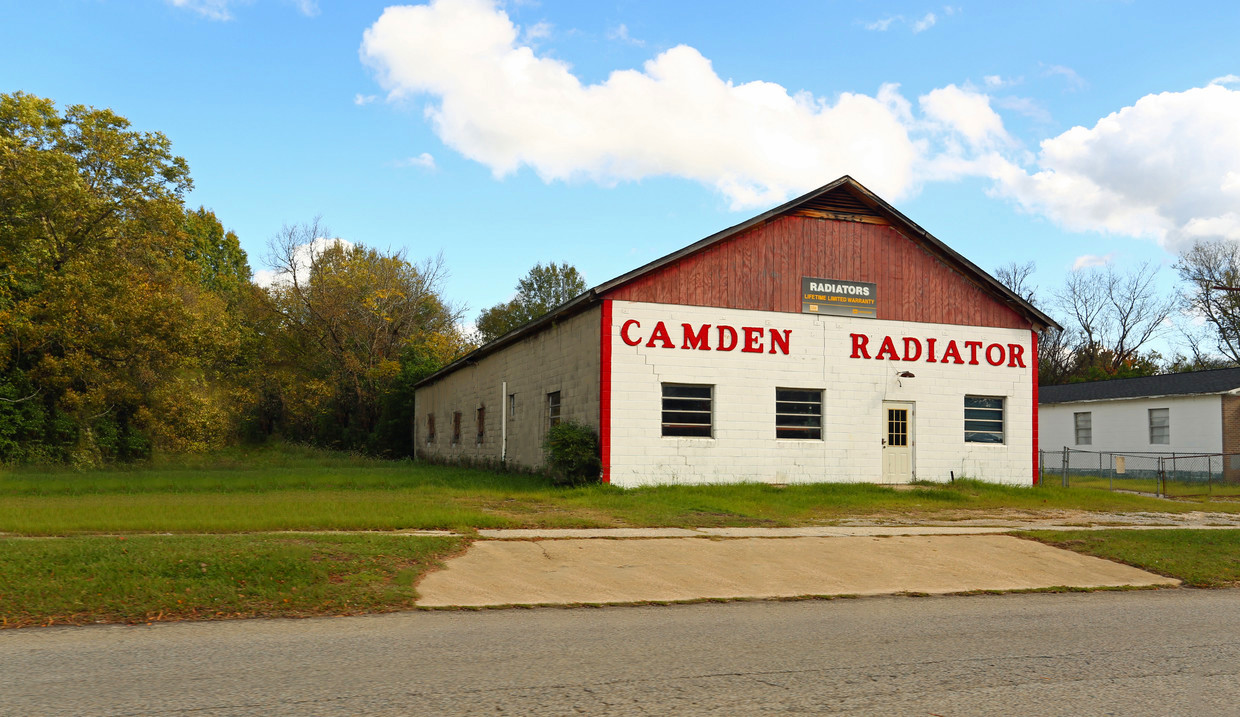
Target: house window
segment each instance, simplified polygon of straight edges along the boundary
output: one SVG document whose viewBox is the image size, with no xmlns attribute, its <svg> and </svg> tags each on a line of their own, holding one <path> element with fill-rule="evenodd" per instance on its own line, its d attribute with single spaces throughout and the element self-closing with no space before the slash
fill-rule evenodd
<svg viewBox="0 0 1240 717">
<path fill-rule="evenodd" d="M 1004 443 L 1004 397 L 964 396 L 964 438 L 966 442 L 997 443 Z"/>
<path fill-rule="evenodd" d="M 458 411 L 453 413 L 453 427 L 452 444 L 455 445 L 460 443 L 461 437 L 461 420 L 462 416 L 461 412 Z"/>
<path fill-rule="evenodd" d="M 558 425 L 561 420 L 561 394 L 558 390 L 547 394 L 548 422 L 548 426 L 551 427 Z"/>
<path fill-rule="evenodd" d="M 788 389 L 776 388 L 775 416 L 776 438 L 807 439 L 822 439 L 822 390 L 814 389 Z"/>
<path fill-rule="evenodd" d="M 1091 445 L 1092 441 L 1092 423 L 1091 412 L 1075 412 L 1074 417 L 1075 445 Z"/>
<path fill-rule="evenodd" d="M 1170 444 L 1170 435 L 1169 412 L 1169 408 L 1157 408 L 1148 410 L 1149 430 L 1149 436 L 1150 444 L 1162 445 L 1166 445 Z"/>
<path fill-rule="evenodd" d="M 485 406 L 479 406 L 476 410 L 476 420 L 477 428 L 476 443 L 480 445 L 484 442 L 485 432 Z"/>
<path fill-rule="evenodd" d="M 508 394 L 508 407 L 509 417 L 515 419 L 516 415 L 516 393 Z"/>
<path fill-rule="evenodd" d="M 674 437 L 712 437 L 712 385 L 670 384 L 662 384 L 662 435 Z"/>
<path fill-rule="evenodd" d="M 436 435 L 435 426 L 435 418 L 433 414 L 427 414 L 427 437 L 426 442 L 429 444 L 435 442 Z"/>
</svg>

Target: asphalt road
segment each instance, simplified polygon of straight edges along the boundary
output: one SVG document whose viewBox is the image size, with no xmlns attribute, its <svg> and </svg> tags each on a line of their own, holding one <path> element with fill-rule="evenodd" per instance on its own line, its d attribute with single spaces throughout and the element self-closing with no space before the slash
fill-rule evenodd
<svg viewBox="0 0 1240 717">
<path fill-rule="evenodd" d="M 1125 715 L 1235 715 L 1240 706 L 1240 591 L 1153 590 L 1149 591 L 709 604 L 641 607 L 421 612 L 366 617 L 9 630 L 0 632 L 0 715 L 433 715 L 642 714 Z"/>
</svg>

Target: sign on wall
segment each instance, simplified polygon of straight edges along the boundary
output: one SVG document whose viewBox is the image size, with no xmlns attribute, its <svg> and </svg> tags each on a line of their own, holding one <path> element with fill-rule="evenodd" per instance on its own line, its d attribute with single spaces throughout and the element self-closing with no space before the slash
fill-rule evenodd
<svg viewBox="0 0 1240 717">
<path fill-rule="evenodd" d="M 809 277 L 802 277 L 802 312 L 807 313 L 868 318 L 876 318 L 877 296 L 876 284 L 868 283 Z"/>
</svg>

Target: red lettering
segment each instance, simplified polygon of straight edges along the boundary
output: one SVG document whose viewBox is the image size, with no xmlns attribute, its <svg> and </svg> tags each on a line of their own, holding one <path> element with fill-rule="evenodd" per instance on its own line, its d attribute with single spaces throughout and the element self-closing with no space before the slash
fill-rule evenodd
<svg viewBox="0 0 1240 717">
<path fill-rule="evenodd" d="M 920 342 L 917 338 L 906 337 L 903 339 L 904 347 L 903 361 L 915 361 L 919 359 L 922 353 L 922 347 Z M 910 355 L 910 346 L 916 347 L 916 352 Z"/>
<path fill-rule="evenodd" d="M 928 338 L 927 341 L 928 351 L 928 355 L 926 361 L 930 363 L 936 362 L 935 355 L 935 346 L 937 339 L 933 338 Z"/>
<path fill-rule="evenodd" d="M 879 350 L 875 357 L 876 360 L 882 360 L 885 354 L 889 355 L 891 360 L 899 361 L 900 358 L 896 351 L 894 344 L 890 336 L 886 336 L 883 341 Z"/>
<path fill-rule="evenodd" d="M 977 350 L 983 346 L 982 342 L 978 341 L 967 341 L 963 343 L 966 347 L 971 349 L 970 359 L 968 363 L 971 365 L 978 365 L 977 354 Z"/>
<path fill-rule="evenodd" d="M 993 366 L 999 366 L 1003 365 L 1005 358 L 1005 351 L 1003 345 L 995 343 L 987 346 L 985 352 L 985 356 L 988 363 Z M 993 358 L 992 353 L 993 348 L 998 350 L 998 356 L 997 360 Z"/>
<path fill-rule="evenodd" d="M 759 327 L 743 327 L 744 337 L 744 346 L 741 352 L 762 353 L 763 347 L 760 341 L 764 333 L 763 329 Z"/>
<path fill-rule="evenodd" d="M 640 336 L 636 340 L 631 340 L 628 334 L 630 326 L 636 325 L 640 329 L 640 323 L 636 320 L 631 319 L 623 323 L 620 333 L 622 339 L 628 346 L 636 346 L 640 344 L 642 340 Z"/>
<path fill-rule="evenodd" d="M 718 333 L 718 345 L 716 350 L 721 351 L 731 351 L 735 349 L 738 341 L 738 335 L 736 331 L 733 327 L 725 325 L 721 325 L 717 327 Z M 730 338 L 730 342 L 725 344 L 725 330 Z"/>
<path fill-rule="evenodd" d="M 703 324 L 696 334 L 693 333 L 691 324 L 686 323 L 682 324 L 684 335 L 684 342 L 681 348 L 686 349 L 710 350 L 708 343 L 708 330 L 711 324 Z"/>
<path fill-rule="evenodd" d="M 851 358 L 863 358 L 867 359 L 871 358 L 867 350 L 868 338 L 865 334 L 850 334 L 852 341 L 852 351 Z"/>
<path fill-rule="evenodd" d="M 772 329 L 770 333 L 771 343 L 770 353 L 775 355 L 777 345 L 781 350 L 784 355 L 789 354 L 789 347 L 791 330 L 782 330 L 782 335 L 780 330 Z"/>
<path fill-rule="evenodd" d="M 647 347 L 654 347 L 657 340 L 663 342 L 663 348 L 675 348 L 674 344 L 671 340 L 663 321 L 658 321 L 650 339 L 646 344 Z"/>
<path fill-rule="evenodd" d="M 1018 367 L 1025 368 L 1026 366 L 1023 360 L 1023 355 L 1024 347 L 1018 344 L 1008 344 L 1009 367 Z"/>
<path fill-rule="evenodd" d="M 957 344 L 954 340 L 950 340 L 944 352 L 941 362 L 946 363 L 949 358 L 954 358 L 954 363 L 959 364 L 963 364 L 964 362 L 961 357 Z"/>
</svg>

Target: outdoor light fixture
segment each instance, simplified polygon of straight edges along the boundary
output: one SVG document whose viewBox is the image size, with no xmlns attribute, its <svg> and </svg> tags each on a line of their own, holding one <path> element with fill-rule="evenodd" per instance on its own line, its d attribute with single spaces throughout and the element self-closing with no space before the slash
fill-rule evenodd
<svg viewBox="0 0 1240 717">
<path fill-rule="evenodd" d="M 913 378 L 916 376 L 912 372 L 906 371 L 902 371 L 897 374 L 898 377 L 903 378 Z"/>
</svg>

